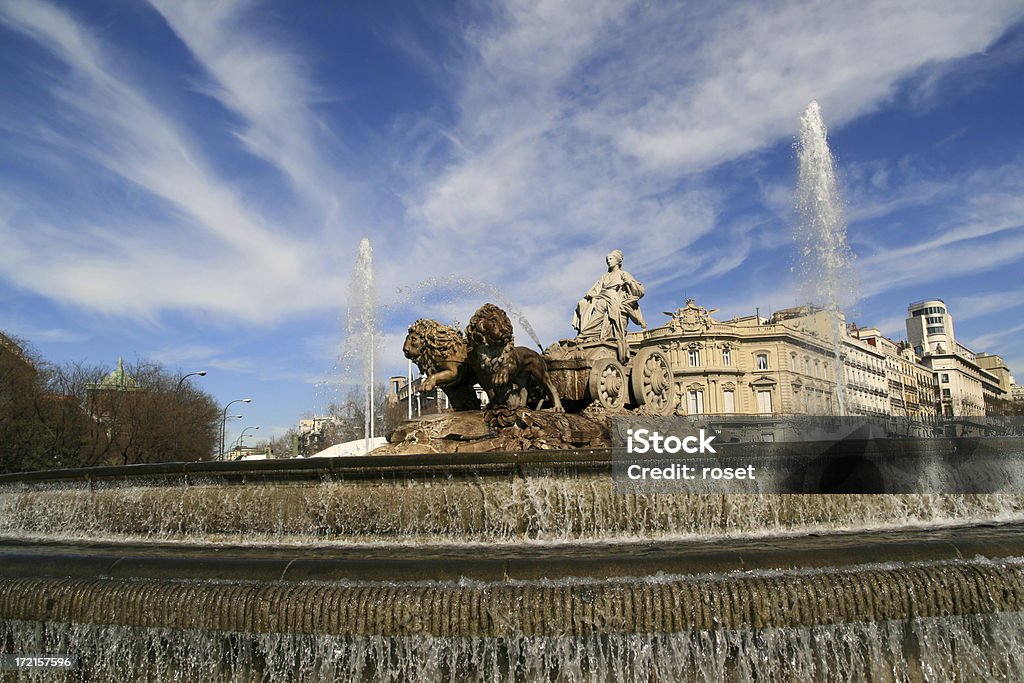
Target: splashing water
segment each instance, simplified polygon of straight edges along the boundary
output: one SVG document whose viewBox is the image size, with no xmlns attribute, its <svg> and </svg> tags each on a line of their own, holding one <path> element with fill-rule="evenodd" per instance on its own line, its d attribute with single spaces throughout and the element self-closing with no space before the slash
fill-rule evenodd
<svg viewBox="0 0 1024 683">
<path fill-rule="evenodd" d="M 399 289 L 396 300 L 386 307 L 392 309 L 415 302 L 422 304 L 427 303 L 431 295 L 448 292 L 450 301 L 464 294 L 484 295 L 491 298 L 507 312 L 510 318 L 516 321 L 542 351 L 543 345 L 531 324 L 519 308 L 510 302 L 508 298 L 495 286 L 483 281 L 468 277 L 449 275 L 429 278 L 409 287 Z"/>
<path fill-rule="evenodd" d="M 796 200 L 801 219 L 795 233 L 799 248 L 803 293 L 806 299 L 825 308 L 831 318 L 838 408 L 839 415 L 845 415 L 846 392 L 840 345 L 843 333 L 842 309 L 856 301 L 856 280 L 852 267 L 853 256 L 846 239 L 847 227 L 837 185 L 834 160 L 827 142 L 827 132 L 818 102 L 811 100 L 801 118 L 800 140 L 798 144 L 799 176 Z"/>
</svg>

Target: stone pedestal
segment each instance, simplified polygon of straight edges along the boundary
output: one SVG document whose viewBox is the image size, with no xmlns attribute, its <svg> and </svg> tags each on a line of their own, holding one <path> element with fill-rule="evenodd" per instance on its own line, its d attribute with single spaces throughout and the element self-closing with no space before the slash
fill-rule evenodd
<svg viewBox="0 0 1024 683">
<path fill-rule="evenodd" d="M 491 410 L 451 412 L 425 416 L 403 423 L 390 435 L 388 444 L 372 451 L 370 455 L 538 450 L 557 450 L 606 447 L 610 445 L 609 429 L 603 420 L 596 420 L 582 415 L 530 410 L 525 408 L 499 407 Z"/>
</svg>

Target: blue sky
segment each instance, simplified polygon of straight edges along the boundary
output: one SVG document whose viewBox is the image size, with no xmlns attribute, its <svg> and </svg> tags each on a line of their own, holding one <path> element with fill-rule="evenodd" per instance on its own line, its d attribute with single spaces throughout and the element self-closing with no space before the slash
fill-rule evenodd
<svg viewBox="0 0 1024 683">
<path fill-rule="evenodd" d="M 222 402 L 252 396 L 236 426 L 261 425 L 261 436 L 279 433 L 334 396 L 349 287 L 361 237 L 373 243 L 383 331 L 379 376 L 404 372 L 401 343 L 406 325 L 418 316 L 464 321 L 493 294 L 485 282 L 522 311 L 545 345 L 570 334 L 575 302 L 604 270 L 603 256 L 614 247 L 626 252 L 625 268 L 648 287 L 641 307 L 652 326 L 690 295 L 725 318 L 800 304 L 794 269 L 795 142 L 800 114 L 812 98 L 821 102 L 838 168 L 860 290 L 848 318 L 901 337 L 908 302 L 936 296 L 948 302 L 961 343 L 1004 356 L 1019 377 L 1024 364 L 1024 2 L 770 2 L 718 4 L 702 2 L 195 2 L 179 0 L 76 2 L 0 1 L 0 329 L 26 339 L 49 359 L 115 364 L 118 356 L 152 358 L 184 372 L 206 369 L 201 384 Z"/>
</svg>

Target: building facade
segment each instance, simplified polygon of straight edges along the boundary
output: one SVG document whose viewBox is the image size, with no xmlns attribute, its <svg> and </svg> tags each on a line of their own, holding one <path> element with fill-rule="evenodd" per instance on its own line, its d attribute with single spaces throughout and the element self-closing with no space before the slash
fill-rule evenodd
<svg viewBox="0 0 1024 683">
<path fill-rule="evenodd" d="M 851 326 L 850 335 L 879 350 L 882 356 L 885 370 L 889 404 L 886 413 L 892 416 L 914 418 L 932 418 L 940 415 L 938 390 L 933 374 L 929 367 L 919 362 L 908 342 L 897 342 L 883 336 L 877 328 L 859 328 Z"/>
<path fill-rule="evenodd" d="M 845 373 L 845 385 L 843 389 L 845 394 L 844 407 L 845 414 L 874 417 L 882 417 L 891 414 L 893 398 L 893 384 L 888 369 L 885 355 L 882 350 L 853 334 L 844 326 L 841 346 L 843 365 Z"/>
<path fill-rule="evenodd" d="M 785 415 L 834 414 L 838 409 L 836 402 L 837 363 L 829 330 L 830 322 L 824 312 L 803 308 L 778 311 L 770 320 L 758 315 L 734 318 L 720 323 L 711 316 L 715 311 L 698 305 L 691 299 L 674 313 L 666 313 L 671 319 L 664 326 L 629 335 L 630 345 L 636 347 L 656 346 L 665 352 L 672 367 L 677 405 L 675 413 L 682 415 L 722 414 L 727 415 Z"/>
<path fill-rule="evenodd" d="M 909 341 L 914 351 L 920 358 L 920 362 L 932 372 L 938 388 L 942 415 L 946 417 L 985 416 L 986 412 L 986 397 L 1003 399 L 1009 397 L 1002 385 L 1000 377 L 994 371 L 997 363 L 1004 365 L 1001 358 L 989 356 L 979 363 L 978 356 L 970 349 L 956 341 L 952 317 L 944 301 L 940 299 L 918 301 L 909 306 L 906 328 Z M 988 365 L 992 370 L 984 368 L 982 364 Z M 1009 373 L 1007 369 L 1007 387 Z"/>
</svg>

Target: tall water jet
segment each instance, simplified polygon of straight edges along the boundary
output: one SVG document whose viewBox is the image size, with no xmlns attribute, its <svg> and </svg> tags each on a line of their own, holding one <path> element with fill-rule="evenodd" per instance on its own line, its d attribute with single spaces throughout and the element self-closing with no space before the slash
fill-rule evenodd
<svg viewBox="0 0 1024 683">
<path fill-rule="evenodd" d="M 369 239 L 362 238 L 348 294 L 348 303 L 346 321 L 346 335 L 341 356 L 341 382 L 356 380 L 363 388 L 364 411 L 364 431 L 365 445 L 368 452 L 375 434 L 374 367 L 376 345 L 380 337 L 377 330 L 377 296 L 373 270 L 373 254 Z"/>
<path fill-rule="evenodd" d="M 811 100 L 801 118 L 800 140 L 797 146 L 799 173 L 796 203 L 801 218 L 794 235 L 799 247 L 803 294 L 806 300 L 823 307 L 830 314 L 835 367 L 837 408 L 840 415 L 846 415 L 846 397 L 845 378 L 841 356 L 841 342 L 844 329 L 842 310 L 856 300 L 856 281 L 852 266 L 853 256 L 846 239 L 847 226 L 837 185 L 834 159 L 827 143 L 827 131 L 818 102 Z"/>
</svg>

